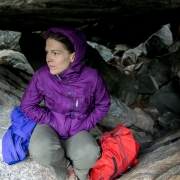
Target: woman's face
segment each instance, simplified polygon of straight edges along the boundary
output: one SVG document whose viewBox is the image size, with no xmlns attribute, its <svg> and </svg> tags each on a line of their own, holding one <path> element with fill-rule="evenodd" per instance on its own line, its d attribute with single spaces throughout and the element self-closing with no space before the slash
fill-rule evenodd
<svg viewBox="0 0 180 180">
<path fill-rule="evenodd" d="M 53 39 L 48 38 L 46 41 L 46 47 L 45 49 L 47 54 L 46 55 L 46 61 L 48 66 L 50 70 L 50 73 L 54 75 L 58 74 L 62 72 L 68 68 L 71 62 L 73 62 L 75 53 L 70 54 L 64 47 L 64 45 L 60 42 Z"/>
</svg>

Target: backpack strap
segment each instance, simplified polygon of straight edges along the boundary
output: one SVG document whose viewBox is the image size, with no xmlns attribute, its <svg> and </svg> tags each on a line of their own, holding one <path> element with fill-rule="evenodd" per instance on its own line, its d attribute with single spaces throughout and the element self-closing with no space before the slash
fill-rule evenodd
<svg viewBox="0 0 180 180">
<path fill-rule="evenodd" d="M 153 146 L 149 148 L 147 148 L 143 150 L 139 151 L 138 156 L 139 157 L 145 154 L 153 151 L 159 148 L 160 147 L 168 145 L 171 143 L 172 143 L 180 139 L 180 137 L 179 137 L 172 139 L 163 143 L 158 144 Z"/>
</svg>

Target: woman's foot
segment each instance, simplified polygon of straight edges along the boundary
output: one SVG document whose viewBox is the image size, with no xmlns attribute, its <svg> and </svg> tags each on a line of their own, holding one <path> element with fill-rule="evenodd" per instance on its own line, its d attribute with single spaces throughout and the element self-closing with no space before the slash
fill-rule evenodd
<svg viewBox="0 0 180 180">
<path fill-rule="evenodd" d="M 72 169 L 67 170 L 67 180 L 78 180 L 78 179 L 74 171 L 74 168 L 70 168 Z"/>
<path fill-rule="evenodd" d="M 66 169 L 67 173 L 67 177 L 66 180 L 78 180 L 78 179 L 74 171 L 74 169 L 70 161 L 68 159 L 67 162 Z"/>
<path fill-rule="evenodd" d="M 79 180 L 79 179 L 75 173 L 74 169 L 72 165 L 72 161 L 71 163 L 68 159 L 67 162 L 66 169 L 67 173 L 67 177 L 66 180 Z M 89 175 L 88 175 L 86 179 L 86 180 L 90 180 Z"/>
</svg>

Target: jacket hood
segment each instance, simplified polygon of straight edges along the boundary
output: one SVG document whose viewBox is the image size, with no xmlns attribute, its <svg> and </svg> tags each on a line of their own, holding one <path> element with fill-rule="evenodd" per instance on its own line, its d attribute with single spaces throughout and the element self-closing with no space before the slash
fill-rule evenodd
<svg viewBox="0 0 180 180">
<path fill-rule="evenodd" d="M 80 31 L 76 29 L 67 28 L 63 27 L 59 27 L 57 28 L 50 28 L 46 33 L 46 40 L 50 35 L 52 33 L 60 33 L 68 37 L 70 41 L 74 46 L 75 54 L 75 58 L 73 62 L 71 64 L 68 69 L 67 69 L 61 73 L 60 72 L 60 77 L 64 77 L 65 78 L 69 77 L 69 79 L 71 74 L 72 76 L 79 73 L 83 65 L 82 64 L 82 60 L 84 57 L 86 50 L 87 44 L 85 35 Z"/>
</svg>

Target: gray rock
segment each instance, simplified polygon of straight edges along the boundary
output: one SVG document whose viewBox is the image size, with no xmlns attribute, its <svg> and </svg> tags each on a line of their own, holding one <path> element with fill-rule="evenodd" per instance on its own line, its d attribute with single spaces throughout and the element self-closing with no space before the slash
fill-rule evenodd
<svg viewBox="0 0 180 180">
<path fill-rule="evenodd" d="M 138 70 L 142 67 L 143 63 L 144 62 L 139 62 L 141 63 L 136 64 L 135 70 Z"/>
<path fill-rule="evenodd" d="M 7 130 L 11 124 L 10 117 L 11 111 L 12 111 L 14 107 L 12 106 L 10 106 L 0 105 L 0 138 L 1 140 L 4 134 Z"/>
<path fill-rule="evenodd" d="M 123 53 L 121 64 L 122 67 L 127 66 L 129 66 L 136 63 L 137 60 L 137 56 L 134 50 L 132 49 L 127 50 L 124 54 Z"/>
<path fill-rule="evenodd" d="M 0 180 L 43 180 L 55 180 L 55 178 L 51 169 L 41 166 L 34 161 L 33 161 L 31 157 L 29 157 L 25 160 L 23 162 L 17 163 L 13 165 L 8 165 L 3 162 L 3 156 L 2 158 L 1 148 L 0 150 Z M 1 142 L 1 138 L 0 141 L 0 147 L 2 147 Z"/>
<path fill-rule="evenodd" d="M 5 105 L 9 106 L 7 105 L 14 106 L 14 107 L 20 104 L 20 98 L 17 97 L 10 92 L 2 89 L 0 87 L 0 105 Z"/>
<path fill-rule="evenodd" d="M 156 82 L 157 85 L 155 85 L 159 88 L 165 84 L 167 84 L 172 78 L 176 76 L 180 68 L 179 60 L 180 54 L 180 49 L 174 52 L 160 56 L 159 56 L 144 63 L 137 75 L 144 76 L 149 75 L 153 77 L 153 81 Z"/>
<path fill-rule="evenodd" d="M 156 108 L 154 107 L 149 106 L 143 109 L 143 110 L 148 113 L 149 113 L 154 117 L 156 117 L 160 115 L 160 114 Z"/>
<path fill-rule="evenodd" d="M 22 96 L 24 92 L 24 89 L 23 89 L 19 87 L 18 89 L 15 85 L 14 87 L 14 83 L 10 83 L 9 79 L 5 77 L 0 75 L 0 89 L 8 92 L 12 94 L 20 99 Z"/>
<path fill-rule="evenodd" d="M 139 72 L 138 71 L 138 75 L 144 76 L 146 75 L 150 75 L 154 77 L 158 85 L 159 88 L 162 84 L 163 84 L 168 82 L 170 79 L 169 74 L 170 76 L 169 71 L 169 65 L 163 62 L 158 59 L 154 59 L 150 60 L 144 63 Z"/>
<path fill-rule="evenodd" d="M 148 133 L 141 130 L 142 131 L 138 130 L 134 130 L 137 128 L 133 129 L 133 127 L 130 128 L 133 134 L 135 140 L 140 144 L 140 148 L 141 150 L 149 147 L 151 142 L 153 141 L 152 135 Z"/>
<path fill-rule="evenodd" d="M 169 170 L 158 177 L 157 176 L 156 180 L 176 180 L 180 179 L 180 166 L 178 165 L 177 165 L 173 167 L 169 169 Z"/>
<path fill-rule="evenodd" d="M 139 83 L 138 94 L 148 94 L 152 95 L 153 94 L 158 90 L 158 86 L 156 82 L 155 84 L 154 82 L 151 75 L 137 75 L 135 76 Z"/>
<path fill-rule="evenodd" d="M 136 64 L 133 64 L 128 66 L 124 69 L 131 72 L 134 71 L 135 65 Z"/>
<path fill-rule="evenodd" d="M 0 30 L 0 48 L 1 50 L 6 49 L 8 49 L 16 51 L 21 51 L 21 49 L 19 45 L 19 41 L 21 34 L 20 32 L 8 31 L 4 31 Z"/>
<path fill-rule="evenodd" d="M 22 78 L 16 75 L 6 68 L 4 66 L 0 65 L 0 75 L 4 77 L 2 78 L 5 78 L 8 83 L 12 85 L 18 89 L 22 89 L 26 90 L 24 89 L 28 86 L 27 85 L 23 80 Z"/>
<path fill-rule="evenodd" d="M 165 111 L 167 112 L 165 112 L 161 115 L 160 115 L 158 119 L 158 123 L 163 127 L 167 129 L 171 129 L 172 130 L 178 127 L 180 127 L 180 116 L 171 112 Z"/>
<path fill-rule="evenodd" d="M 137 61 L 137 57 L 140 56 L 144 55 L 146 56 L 147 54 L 152 56 L 153 57 L 157 56 L 158 55 L 166 50 L 166 53 L 168 53 L 168 48 L 172 43 L 172 33 L 170 29 L 170 25 L 168 23 L 167 25 L 163 25 L 162 28 L 155 33 L 151 36 L 143 43 L 140 44 L 140 45 L 133 49 L 130 49 L 123 53 L 121 64 L 123 66 L 128 66 L 136 63 Z"/>
<path fill-rule="evenodd" d="M 104 46 L 93 42 L 87 41 L 87 42 L 91 47 L 95 48 L 106 62 L 109 62 L 112 58 L 113 60 L 114 56 L 111 50 L 108 48 Z"/>
<path fill-rule="evenodd" d="M 127 51 L 128 50 L 128 46 L 125 44 L 116 44 L 115 48 L 113 49 L 116 51 Z"/>
<path fill-rule="evenodd" d="M 180 90 L 179 84 L 179 80 L 177 79 L 175 79 L 171 81 L 171 82 L 164 86 L 158 91 L 150 97 L 149 101 L 149 105 L 156 108 L 161 114 L 162 114 L 167 111 L 170 111 L 176 114 L 180 113 L 180 101 L 179 88 Z"/>
<path fill-rule="evenodd" d="M 137 127 L 146 132 L 151 133 L 149 134 L 153 135 L 154 131 L 153 127 L 154 123 L 153 119 L 147 114 L 144 112 L 139 108 L 135 108 L 134 111 L 135 116 L 136 120 L 134 124 L 133 125 Z"/>
<path fill-rule="evenodd" d="M 90 130 L 89 129 L 89 133 L 93 135 L 97 135 L 102 134 L 102 132 L 96 125 L 96 127 Z"/>
<path fill-rule="evenodd" d="M 111 105 L 109 110 L 105 117 L 99 123 L 101 126 L 108 127 L 111 129 L 115 128 L 117 124 L 121 123 L 128 127 L 135 123 L 136 120 L 135 117 L 133 110 L 130 109 L 127 105 L 117 98 L 113 96 L 111 96 Z"/>
<path fill-rule="evenodd" d="M 129 75 L 124 75 L 120 81 L 117 83 L 119 83 L 119 87 L 118 85 L 117 89 L 119 92 L 119 97 L 126 105 L 130 106 L 136 99 L 138 94 L 139 88 L 139 83 L 137 79 L 136 78 L 136 77 Z"/>
<path fill-rule="evenodd" d="M 157 56 L 161 54 L 161 55 L 165 53 L 168 53 L 168 47 L 172 44 L 173 40 L 172 32 L 171 32 L 170 28 L 170 24 L 165 24 L 167 25 L 163 25 L 162 28 L 155 33 L 151 36 L 149 37 L 145 43 L 146 50 L 147 52 L 147 56 L 152 57 L 150 58 Z"/>
<path fill-rule="evenodd" d="M 32 75 L 34 72 L 34 71 L 30 65 L 29 64 L 26 58 L 22 53 L 13 51 L 14 50 L 3 50 L 1 51 L 0 52 L 0 64 L 7 65 L 9 65 L 16 69 L 19 69 L 24 71 Z"/>
</svg>

